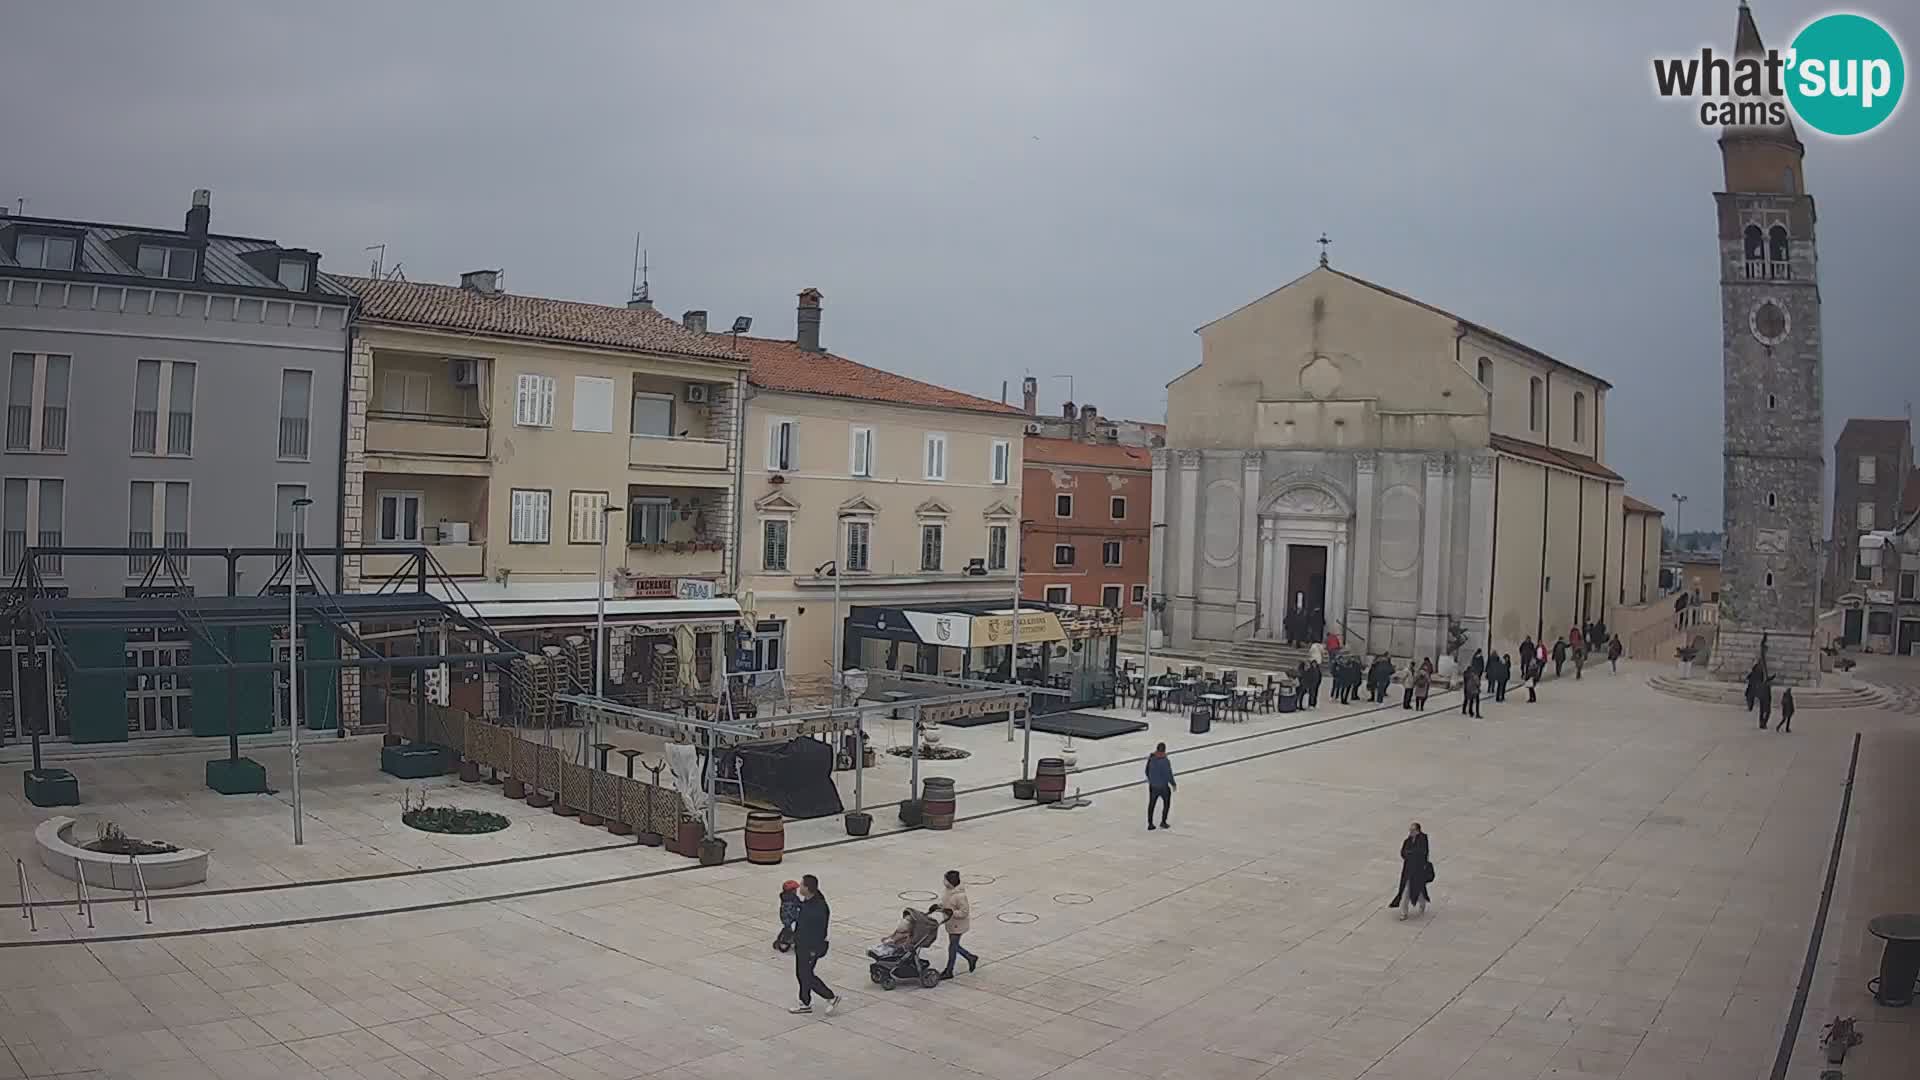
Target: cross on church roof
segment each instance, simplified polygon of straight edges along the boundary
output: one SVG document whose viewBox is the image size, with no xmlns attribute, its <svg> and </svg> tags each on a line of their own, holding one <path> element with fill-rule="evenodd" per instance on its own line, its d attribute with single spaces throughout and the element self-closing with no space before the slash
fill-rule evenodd
<svg viewBox="0 0 1920 1080">
<path fill-rule="evenodd" d="M 1319 258 L 1319 264 L 1324 267 L 1329 265 L 1328 254 L 1327 249 L 1331 242 L 1324 230 L 1317 242 L 1322 249 Z"/>
</svg>

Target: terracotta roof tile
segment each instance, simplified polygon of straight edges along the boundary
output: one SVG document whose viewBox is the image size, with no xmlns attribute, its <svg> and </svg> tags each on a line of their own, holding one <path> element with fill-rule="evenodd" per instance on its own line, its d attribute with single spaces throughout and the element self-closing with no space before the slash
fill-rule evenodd
<svg viewBox="0 0 1920 1080">
<path fill-rule="evenodd" d="M 1625 511 L 1664 516 L 1664 511 L 1658 507 L 1638 499 L 1630 495 L 1623 495 L 1623 507 Z"/>
<path fill-rule="evenodd" d="M 504 293 L 488 294 L 457 286 L 351 277 L 337 278 L 361 298 L 361 318 L 384 324 L 452 330 L 716 360 L 734 360 L 729 343 L 686 330 L 680 323 L 652 309 L 622 307 Z"/>
<path fill-rule="evenodd" d="M 749 383 L 768 390 L 935 408 L 964 410 L 1007 415 L 1025 415 L 1020 408 L 920 381 L 856 362 L 831 352 L 808 352 L 791 341 L 740 337 L 739 350 L 750 362 Z M 731 335 L 713 335 L 731 345 Z"/>
<path fill-rule="evenodd" d="M 1624 478 L 1609 468 L 1590 457 L 1547 447 L 1506 436 L 1496 434 L 1490 436 L 1490 446 L 1499 452 L 1580 473 L 1600 479 L 1623 482 Z"/>
<path fill-rule="evenodd" d="M 1023 441 L 1023 457 L 1026 464 L 1076 466 L 1107 469 L 1152 470 L 1151 452 L 1144 448 L 1102 443 L 1091 444 L 1069 439 L 1041 437 L 1029 435 Z"/>
</svg>

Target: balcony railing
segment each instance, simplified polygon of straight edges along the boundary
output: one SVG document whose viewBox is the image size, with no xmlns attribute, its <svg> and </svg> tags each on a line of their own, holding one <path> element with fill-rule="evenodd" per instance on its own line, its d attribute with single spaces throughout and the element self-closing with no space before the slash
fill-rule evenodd
<svg viewBox="0 0 1920 1080">
<path fill-rule="evenodd" d="M 1778 260 L 1749 260 L 1743 262 L 1743 276 L 1750 280 L 1762 280 L 1787 281 L 1793 278 L 1791 261 Z"/>
<path fill-rule="evenodd" d="M 630 438 L 629 467 L 706 470 L 723 473 L 728 467 L 729 444 L 723 440 L 700 438 L 681 438 L 633 434 Z"/>
<path fill-rule="evenodd" d="M 375 411 L 368 413 L 366 448 L 368 454 L 392 454 L 485 459 L 488 453 L 488 428 L 486 419 L 436 415 Z"/>
<path fill-rule="evenodd" d="M 67 406 L 47 405 L 42 410 L 41 450 L 66 450 Z"/>
<path fill-rule="evenodd" d="M 36 570 L 43 576 L 58 576 L 63 574 L 63 557 L 56 554 L 43 554 L 36 559 Z M 38 546 L 42 548 L 57 548 L 63 545 L 63 530 L 39 530 L 38 535 Z"/>
<path fill-rule="evenodd" d="M 185 455 L 191 453 L 193 429 L 193 413 L 189 411 L 170 411 L 169 416 L 167 451 L 169 455 Z"/>
<path fill-rule="evenodd" d="M 275 547 L 282 549 L 292 549 L 295 533 L 291 531 L 281 531 L 277 530 L 275 536 Z"/>
<path fill-rule="evenodd" d="M 8 414 L 6 436 L 6 448 L 10 450 L 23 450 L 31 448 L 31 430 L 32 406 L 27 404 L 16 404 L 8 406 Z"/>
<path fill-rule="evenodd" d="M 147 573 L 153 562 L 152 555 L 137 553 L 129 557 L 129 571 L 131 575 L 141 576 Z M 128 544 L 131 548 L 145 549 L 154 547 L 154 534 L 150 531 L 130 530 Z"/>
<path fill-rule="evenodd" d="M 305 459 L 309 456 L 309 420 L 305 417 L 281 417 L 279 423 L 278 453 L 280 458 Z"/>
<path fill-rule="evenodd" d="M 27 535 L 25 530 L 7 529 L 0 538 L 0 572 L 10 579 L 17 571 L 24 556 L 27 545 Z"/>
<path fill-rule="evenodd" d="M 136 408 L 133 413 L 133 427 L 132 452 L 150 454 L 156 451 L 157 411 L 152 409 L 140 409 Z"/>
</svg>

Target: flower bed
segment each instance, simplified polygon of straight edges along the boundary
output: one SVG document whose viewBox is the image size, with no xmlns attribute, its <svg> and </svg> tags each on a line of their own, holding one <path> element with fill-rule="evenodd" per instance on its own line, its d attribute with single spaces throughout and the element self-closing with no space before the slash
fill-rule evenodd
<svg viewBox="0 0 1920 1080">
<path fill-rule="evenodd" d="M 511 822 L 503 815 L 487 811 L 450 807 L 420 807 L 404 811 L 402 821 L 410 827 L 434 833 L 468 835 L 489 833 L 505 829 Z"/>
<path fill-rule="evenodd" d="M 937 745 L 921 745 L 918 756 L 922 760 L 957 760 L 971 756 L 968 751 L 954 747 L 935 744 Z M 891 755 L 910 758 L 914 756 L 913 748 L 909 746 L 893 746 L 888 751 Z"/>
</svg>

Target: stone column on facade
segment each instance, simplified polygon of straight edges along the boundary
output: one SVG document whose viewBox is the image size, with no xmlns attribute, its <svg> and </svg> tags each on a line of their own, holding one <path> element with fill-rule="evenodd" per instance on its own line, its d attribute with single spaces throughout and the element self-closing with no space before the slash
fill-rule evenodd
<svg viewBox="0 0 1920 1080">
<path fill-rule="evenodd" d="M 1425 459 L 1422 513 L 1420 599 L 1419 617 L 1416 622 L 1416 655 L 1435 655 L 1444 646 L 1439 621 L 1442 534 L 1445 494 L 1445 457 L 1439 454 L 1428 454 Z"/>
<path fill-rule="evenodd" d="M 1377 455 L 1369 450 L 1356 453 L 1356 473 L 1352 552 L 1353 576 L 1346 603 L 1346 619 L 1351 629 L 1364 636 L 1370 636 L 1371 578 L 1375 565 L 1373 541 L 1373 521 L 1376 503 Z"/>
<path fill-rule="evenodd" d="M 1257 450 L 1243 453 L 1242 508 L 1238 566 L 1239 576 L 1238 601 L 1236 608 L 1236 628 L 1256 621 L 1260 611 L 1257 594 L 1259 501 L 1261 492 L 1262 453 Z"/>
<path fill-rule="evenodd" d="M 1181 602 L 1184 622 L 1176 639 L 1191 643 L 1196 637 L 1198 617 L 1195 584 L 1195 574 L 1199 553 L 1200 538 L 1197 500 L 1200 478 L 1201 452 L 1193 450 L 1178 451 L 1180 470 L 1179 495 L 1179 520 L 1180 540 L 1177 546 L 1177 558 L 1175 591 Z"/>
<path fill-rule="evenodd" d="M 363 543 L 367 415 L 373 380 L 373 352 L 371 344 L 363 338 L 355 338 L 348 363 L 344 461 L 345 466 L 339 511 L 341 543 L 347 547 Z M 358 730 L 361 720 L 362 673 L 360 668 L 342 668 L 339 673 L 339 724 L 347 731 Z M 362 558 L 348 555 L 340 560 L 340 590 L 344 593 L 359 592 Z M 348 628 L 358 633 L 358 623 Z"/>
<path fill-rule="evenodd" d="M 1267 519 L 1259 521 L 1258 538 L 1259 579 L 1258 590 L 1259 622 L 1255 632 L 1257 637 L 1273 639 L 1281 636 L 1282 619 L 1288 609 L 1276 601 L 1282 586 L 1276 574 L 1275 528 L 1272 520 Z"/>
<path fill-rule="evenodd" d="M 1166 497 L 1168 478 L 1168 460 L 1170 452 L 1163 448 L 1151 450 L 1152 470 L 1152 485 L 1150 495 L 1149 560 L 1148 579 L 1147 632 L 1150 636 L 1157 630 L 1165 634 L 1165 612 L 1155 617 L 1153 610 L 1154 598 L 1169 589 L 1168 564 L 1169 540 L 1167 533 Z"/>
<path fill-rule="evenodd" d="M 1459 610 L 1463 605 L 1460 583 L 1457 577 L 1455 542 L 1456 516 L 1459 512 L 1459 488 L 1461 475 L 1456 468 L 1456 461 L 1452 455 L 1442 455 L 1442 498 L 1441 504 L 1439 564 L 1442 570 L 1438 576 L 1438 602 L 1434 610 L 1443 615 L 1443 622 L 1459 614 Z"/>
<path fill-rule="evenodd" d="M 483 666 L 482 679 L 482 700 L 483 718 L 491 722 L 499 723 L 501 718 L 500 699 L 500 678 L 499 669 L 491 664 Z M 492 653 L 498 651 L 491 642 L 482 641 L 480 650 L 484 653 Z"/>
<path fill-rule="evenodd" d="M 1491 454 L 1476 454 L 1470 460 L 1470 537 L 1467 555 L 1466 595 L 1463 625 L 1478 629 L 1475 642 L 1477 647 L 1491 647 L 1489 620 L 1493 564 L 1494 506 L 1493 489 L 1494 459 Z"/>
<path fill-rule="evenodd" d="M 1344 522 L 1340 527 L 1331 546 L 1328 582 L 1327 611 L 1330 619 L 1336 613 L 1345 613 L 1349 607 L 1349 585 L 1348 578 L 1352 561 L 1350 557 L 1350 535 Z M 1343 638 L 1351 635 L 1352 627 L 1347 625 Z M 1345 622 L 1344 615 L 1340 618 Z"/>
</svg>

